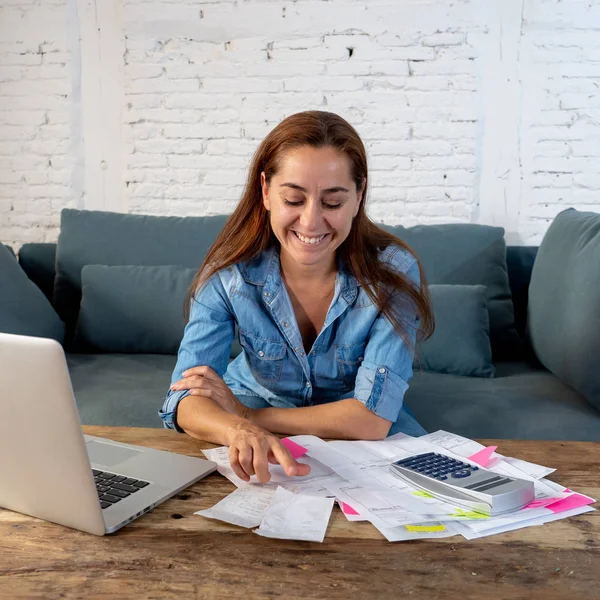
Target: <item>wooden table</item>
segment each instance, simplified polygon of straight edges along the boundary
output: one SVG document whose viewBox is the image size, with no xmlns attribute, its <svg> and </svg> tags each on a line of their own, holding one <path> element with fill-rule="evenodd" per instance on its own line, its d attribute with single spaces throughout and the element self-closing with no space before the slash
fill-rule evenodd
<svg viewBox="0 0 600 600">
<path fill-rule="evenodd" d="M 417 598 L 459 598 L 582 599 L 600 598 L 600 512 L 594 512 L 544 525 L 469 542 L 460 536 L 445 539 L 389 543 L 369 523 L 349 523 L 336 506 L 323 544 L 266 539 L 242 528 L 193 515 L 195 511 L 212 506 L 235 488 L 229 481 L 215 473 L 111 536 L 96 537 L 12 512 L 0 509 L 0 598 L 157 598 L 242 599 L 282 597 L 356 600 L 362 598 L 402 599 L 411 596 Z M 558 468 L 552 480 L 600 499 L 600 443 L 509 441 L 495 441 L 503 454 Z M 135 428 L 84 427 L 85 433 L 200 457 L 200 448 L 210 446 L 171 431 Z"/>
</svg>

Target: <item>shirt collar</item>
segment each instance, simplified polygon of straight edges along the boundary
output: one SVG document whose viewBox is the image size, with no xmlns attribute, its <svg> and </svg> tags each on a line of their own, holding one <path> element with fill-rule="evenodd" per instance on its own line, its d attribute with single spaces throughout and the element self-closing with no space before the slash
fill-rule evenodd
<svg viewBox="0 0 600 600">
<path fill-rule="evenodd" d="M 270 297 L 274 297 L 278 291 L 281 284 L 279 249 L 277 246 L 272 246 L 252 259 L 241 264 L 240 268 L 242 276 L 247 283 L 264 287 L 263 293 L 268 293 Z M 340 286 L 340 294 L 349 305 L 355 300 L 358 293 L 359 284 L 356 278 L 351 272 L 347 264 L 343 260 L 339 259 L 337 281 Z"/>
</svg>

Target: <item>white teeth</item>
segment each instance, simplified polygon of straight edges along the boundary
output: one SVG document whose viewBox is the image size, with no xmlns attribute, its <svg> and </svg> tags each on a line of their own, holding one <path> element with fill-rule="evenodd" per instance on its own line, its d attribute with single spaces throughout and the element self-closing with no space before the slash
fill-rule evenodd
<svg viewBox="0 0 600 600">
<path fill-rule="evenodd" d="M 326 235 L 325 233 L 324 235 L 314 238 L 312 238 L 306 237 L 302 235 L 295 231 L 294 232 L 299 239 L 303 242 L 309 244 L 316 244 L 323 240 Z"/>
</svg>

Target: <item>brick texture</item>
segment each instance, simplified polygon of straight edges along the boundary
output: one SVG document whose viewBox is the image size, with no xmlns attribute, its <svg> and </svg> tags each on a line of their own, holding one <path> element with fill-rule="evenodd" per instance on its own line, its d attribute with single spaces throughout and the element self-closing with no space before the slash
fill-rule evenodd
<svg viewBox="0 0 600 600">
<path fill-rule="evenodd" d="M 308 0 L 292 1 L 102 0 L 118 4 L 120 19 L 112 25 L 123 41 L 118 87 L 122 92 L 122 136 L 114 143 L 124 168 L 119 210 L 124 212 L 179 215 L 211 215 L 231 212 L 240 195 L 248 162 L 262 137 L 285 116 L 301 110 L 320 109 L 338 112 L 355 126 L 367 145 L 371 170 L 369 213 L 377 220 L 406 224 L 477 221 L 479 171 L 482 160 L 482 121 L 487 116 L 480 86 L 491 11 L 482 13 L 476 0 Z M 78 46 L 69 42 L 78 23 L 68 15 L 66 0 L 1 0 L 0 5 L 0 240 L 18 246 L 27 241 L 55 241 L 61 207 L 87 205 L 84 174 L 86 142 L 80 144 L 80 92 L 77 88 Z M 505 150 L 517 154 L 521 184 L 511 206 L 517 206 L 511 240 L 525 244 L 538 244 L 554 215 L 567 206 L 600 212 L 600 8 L 588 1 L 522 0 L 517 71 L 521 92 L 518 145 Z"/>
</svg>

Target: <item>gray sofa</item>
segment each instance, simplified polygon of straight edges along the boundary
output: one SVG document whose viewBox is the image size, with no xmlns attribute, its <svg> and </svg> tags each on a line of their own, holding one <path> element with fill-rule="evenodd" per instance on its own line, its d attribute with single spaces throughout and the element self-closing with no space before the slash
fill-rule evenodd
<svg viewBox="0 0 600 600">
<path fill-rule="evenodd" d="M 501 229 L 474 225 L 447 225 L 407 229 L 389 228 L 415 248 L 421 257 L 432 283 L 478 285 L 490 290 L 494 285 L 484 280 L 496 269 L 497 280 L 508 289 L 486 299 L 500 316 L 499 334 L 492 341 L 494 377 L 466 376 L 449 372 L 431 372 L 417 367 L 404 401 L 428 431 L 444 429 L 473 438 L 559 439 L 600 441 L 600 412 L 591 400 L 563 381 L 574 382 L 567 376 L 559 377 L 542 365 L 533 349 L 527 329 L 533 318 L 528 309 L 529 290 L 538 252 L 538 247 L 505 247 Z M 86 424 L 162 427 L 157 411 L 162 403 L 176 359 L 171 345 L 130 347 L 113 340 L 120 352 L 100 350 L 82 340 L 81 332 L 77 333 L 77 316 L 93 286 L 92 277 L 81 279 L 82 265 L 177 265 L 182 268 L 195 269 L 225 222 L 225 217 L 190 218 L 152 217 L 68 211 L 63 212 L 59 244 L 26 244 L 21 247 L 18 258 L 20 267 L 54 307 L 66 325 L 67 360 L 82 422 Z M 128 298 L 147 297 L 149 293 L 137 285 L 135 290 L 122 291 Z M 102 348 L 102 336 L 118 338 L 123 328 L 108 334 L 102 326 L 96 332 Z M 169 353 L 147 352 L 157 347 L 170 347 Z M 94 319 L 91 299 L 86 309 L 87 318 Z M 491 253 L 496 257 L 491 262 L 477 263 Z M 462 241 L 472 235 L 477 239 L 472 245 Z"/>
</svg>

